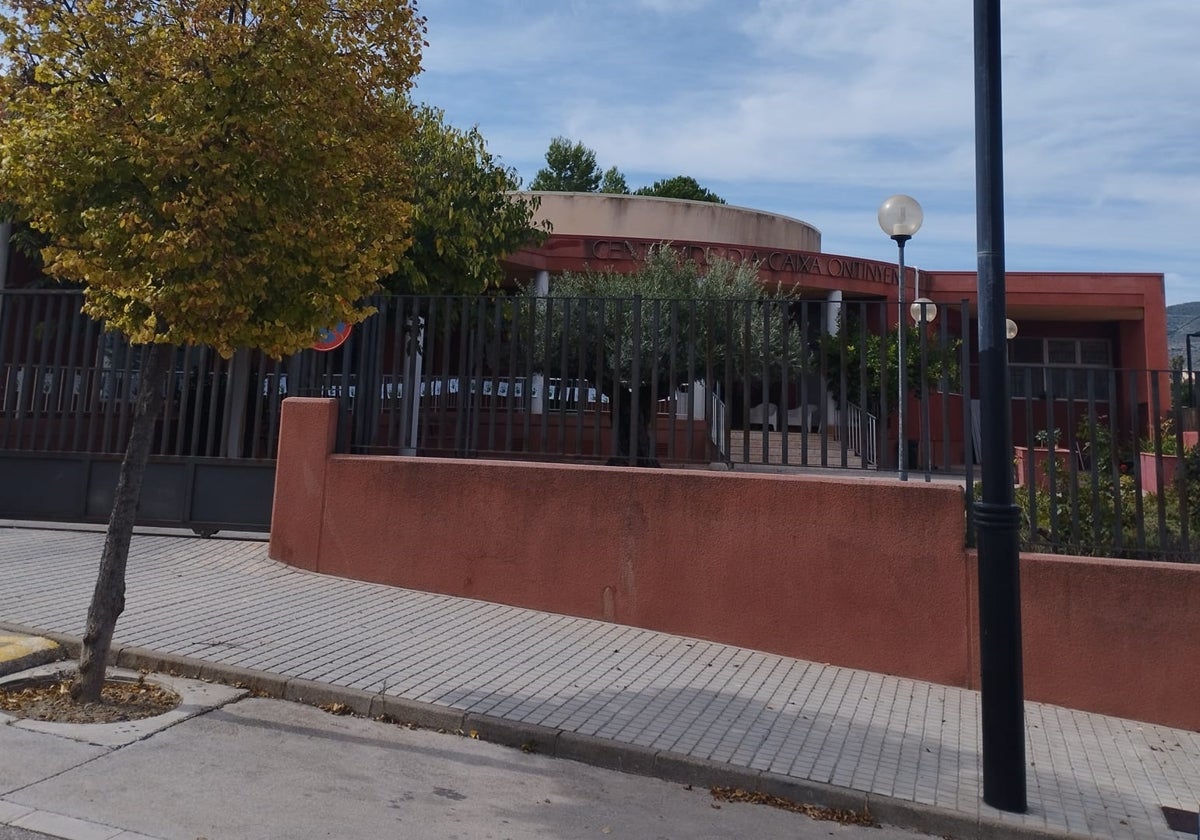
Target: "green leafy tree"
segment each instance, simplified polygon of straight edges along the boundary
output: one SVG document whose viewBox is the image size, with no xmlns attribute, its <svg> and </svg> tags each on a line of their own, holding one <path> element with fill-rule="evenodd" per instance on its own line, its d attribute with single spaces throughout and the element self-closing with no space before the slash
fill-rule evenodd
<svg viewBox="0 0 1200 840">
<path fill-rule="evenodd" d="M 446 124 L 442 110 L 425 105 L 415 108 L 416 129 L 403 143 L 405 154 L 411 163 L 411 246 L 400 258 L 398 270 L 384 283 L 392 292 L 477 293 L 498 285 L 505 277 L 499 260 L 527 243 L 541 241 L 549 230 L 549 223 L 535 224 L 533 220 L 541 198 L 513 195 L 520 186 L 518 175 L 490 154 L 476 126 L 464 132 Z"/>
<path fill-rule="evenodd" d="M 0 100 L 5 104 L 0 142 L 0 199 L 20 209 L 21 217 L 48 239 L 42 251 L 46 274 L 85 285 L 85 312 L 144 347 L 130 441 L 123 461 L 72 695 L 81 700 L 98 700 L 115 624 L 125 605 L 125 566 L 153 425 L 162 405 L 173 344 L 209 344 L 226 356 L 243 346 L 278 356 L 309 346 L 323 327 L 360 321 L 370 313 L 360 303 L 397 264 L 406 250 L 411 172 L 402 141 L 414 128 L 406 97 L 419 66 L 425 24 L 412 3 L 393 0 L 292 0 L 284 4 L 245 0 L 114 0 L 87 4 L 66 0 L 7 0 L 0 22 Z"/>
<path fill-rule="evenodd" d="M 624 175 L 614 166 L 605 171 L 599 187 L 599 192 L 607 194 L 629 194 L 630 190 L 627 183 Z"/>
<path fill-rule="evenodd" d="M 610 271 L 567 272 L 552 283 L 547 298 L 538 302 L 542 308 L 535 348 L 549 347 L 550 373 L 569 379 L 580 372 L 609 396 L 621 394 L 622 410 L 617 414 L 618 446 L 614 463 L 627 463 L 632 451 L 632 433 L 637 432 L 637 464 L 658 466 L 651 454 L 650 435 L 656 400 L 666 398 L 674 388 L 698 380 L 714 385 L 728 366 L 736 376 L 779 379 L 785 373 L 798 374 L 805 368 L 808 352 L 789 316 L 795 292 L 784 287 L 764 288 L 756 264 L 713 257 L 704 265 L 686 258 L 667 244 L 650 249 L 642 268 L 633 274 Z M 638 392 L 638 417 L 632 415 L 632 395 Z"/>
<path fill-rule="evenodd" d="M 701 185 L 693 177 L 680 175 L 670 178 L 658 180 L 648 187 L 642 187 L 635 191 L 635 195 L 695 200 L 722 204 L 726 204 L 725 200 Z"/>
<path fill-rule="evenodd" d="M 615 165 L 601 173 L 595 151 L 580 142 L 559 136 L 552 139 L 545 156 L 547 166 L 538 171 L 530 185 L 530 190 L 562 192 L 598 192 L 608 194 L 631 194 L 626 178 Z M 722 204 L 726 203 L 724 199 L 701 185 L 693 177 L 681 175 L 656 181 L 650 186 L 642 187 L 631 193 L 637 195 L 696 200 Z"/>
<path fill-rule="evenodd" d="M 821 339 L 822 351 L 825 357 L 828 386 L 832 394 L 840 394 L 844 383 L 846 400 L 857 404 L 865 390 L 868 410 L 876 414 L 881 408 L 881 378 L 885 365 L 888 387 L 886 395 L 889 413 L 895 412 L 898 404 L 898 332 L 890 329 L 884 336 L 870 330 L 863 331 L 852 319 L 848 327 L 840 323 L 839 332 L 826 334 Z M 925 338 L 925 368 L 921 366 L 921 333 L 915 325 L 905 325 L 906 384 L 911 393 L 919 393 L 923 382 L 932 390 L 945 383 L 953 390 L 961 387 L 960 355 L 961 339 L 951 339 L 944 350 L 938 340 Z M 863 356 L 865 356 L 866 380 L 862 378 Z"/>
<path fill-rule="evenodd" d="M 568 138 L 559 136 L 552 139 L 545 156 L 547 166 L 538 171 L 530 185 L 531 189 L 537 191 L 595 192 L 600 186 L 602 175 L 597 164 L 595 152 L 580 142 L 573 142 Z"/>
</svg>

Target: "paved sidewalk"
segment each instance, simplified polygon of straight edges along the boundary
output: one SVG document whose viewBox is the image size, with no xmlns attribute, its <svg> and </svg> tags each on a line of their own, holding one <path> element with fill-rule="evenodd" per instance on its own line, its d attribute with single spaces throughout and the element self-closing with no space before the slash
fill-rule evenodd
<svg viewBox="0 0 1200 840">
<path fill-rule="evenodd" d="M 372 714 L 386 713 L 428 725 L 476 730 L 482 737 L 516 745 L 536 741 L 538 751 L 672 779 L 756 787 L 844 806 L 867 806 L 884 822 L 959 836 L 1065 835 L 1120 838 L 1186 838 L 1168 826 L 1162 806 L 1194 812 L 1200 804 L 1200 734 L 1027 702 L 1030 813 L 1015 816 L 981 805 L 977 692 L 824 665 L 635 628 L 311 574 L 269 560 L 264 541 L 142 534 L 135 537 L 129 563 L 127 609 L 116 630 L 123 664 L 171 663 L 208 677 L 244 680 L 291 699 L 346 702 Z M 95 531 L 0 527 L 0 624 L 69 638 L 81 635 L 103 537 Z"/>
</svg>

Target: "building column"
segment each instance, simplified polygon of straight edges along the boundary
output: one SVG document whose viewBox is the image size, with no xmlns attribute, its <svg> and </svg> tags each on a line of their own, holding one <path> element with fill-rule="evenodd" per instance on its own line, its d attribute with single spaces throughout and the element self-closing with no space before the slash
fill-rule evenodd
<svg viewBox="0 0 1200 840">
<path fill-rule="evenodd" d="M 544 409 L 545 387 L 545 376 L 539 373 L 531 377 L 530 413 L 541 414 Z M 549 292 L 549 270 L 538 270 L 535 276 L 534 287 L 534 292 L 537 297 L 542 298 L 547 297 Z"/>
<path fill-rule="evenodd" d="M 829 291 L 826 298 L 824 332 L 829 335 L 836 335 L 840 334 L 843 295 L 841 290 L 835 289 Z M 822 419 L 822 428 L 827 428 L 831 424 L 835 426 L 840 425 L 839 407 L 832 393 L 822 384 L 825 389 L 826 399 Z"/>
<path fill-rule="evenodd" d="M 826 298 L 824 333 L 831 335 L 837 335 L 841 329 L 839 327 L 842 308 L 842 291 L 837 289 L 829 291 Z"/>
</svg>

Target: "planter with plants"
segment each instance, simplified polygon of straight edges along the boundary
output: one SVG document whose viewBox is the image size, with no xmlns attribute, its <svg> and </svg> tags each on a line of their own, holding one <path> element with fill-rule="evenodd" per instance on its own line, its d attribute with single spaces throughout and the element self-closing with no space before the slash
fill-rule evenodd
<svg viewBox="0 0 1200 840">
<path fill-rule="evenodd" d="M 1142 491 L 1158 494 L 1165 488 L 1174 484 L 1181 467 L 1181 456 L 1179 443 L 1172 418 L 1168 417 L 1161 422 L 1157 435 L 1144 438 L 1140 441 L 1138 456 Z M 1161 478 L 1158 470 L 1161 463 Z M 1186 449 L 1187 443 L 1186 439 L 1183 445 Z"/>
<path fill-rule="evenodd" d="M 1061 429 L 1039 430 L 1034 436 L 1036 447 L 1014 446 L 1015 486 L 1025 486 L 1030 483 L 1032 470 L 1032 482 L 1044 490 L 1050 486 L 1051 462 L 1053 458 L 1055 474 L 1059 474 L 1067 469 L 1068 450 L 1060 448 Z"/>
</svg>

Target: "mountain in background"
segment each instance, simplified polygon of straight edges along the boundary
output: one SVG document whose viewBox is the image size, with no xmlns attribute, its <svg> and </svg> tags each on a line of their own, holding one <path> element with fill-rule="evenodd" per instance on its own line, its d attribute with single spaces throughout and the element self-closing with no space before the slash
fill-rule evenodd
<svg viewBox="0 0 1200 840">
<path fill-rule="evenodd" d="M 1200 302 L 1190 302 L 1166 306 L 1166 321 L 1168 352 L 1168 360 L 1178 357 L 1186 358 L 1186 337 L 1188 333 L 1200 333 Z M 1200 368 L 1200 338 L 1192 340 L 1193 354 L 1193 367 Z"/>
</svg>

